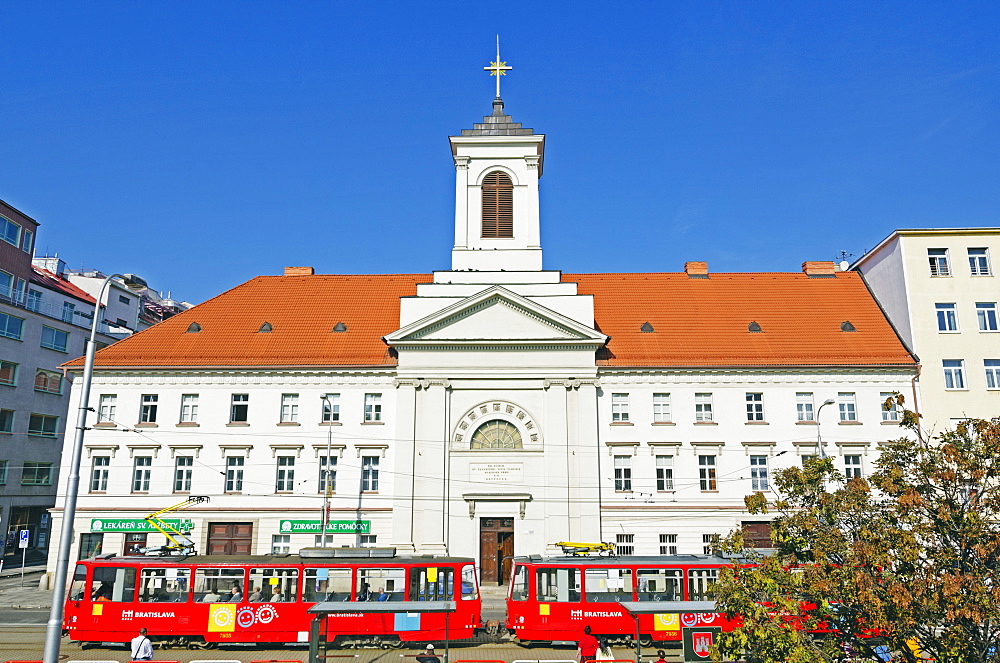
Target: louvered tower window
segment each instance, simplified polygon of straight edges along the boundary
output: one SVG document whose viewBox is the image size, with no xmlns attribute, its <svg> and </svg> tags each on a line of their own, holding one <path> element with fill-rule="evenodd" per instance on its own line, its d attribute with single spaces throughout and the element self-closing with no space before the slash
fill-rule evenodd
<svg viewBox="0 0 1000 663">
<path fill-rule="evenodd" d="M 494 171 L 487 175 L 482 185 L 482 238 L 513 238 L 513 185 L 509 175 L 499 171 Z"/>
</svg>

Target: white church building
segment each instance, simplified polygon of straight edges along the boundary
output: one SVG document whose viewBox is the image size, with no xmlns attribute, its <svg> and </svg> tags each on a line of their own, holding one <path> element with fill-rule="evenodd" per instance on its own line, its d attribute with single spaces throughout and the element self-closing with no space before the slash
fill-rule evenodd
<svg viewBox="0 0 1000 663">
<path fill-rule="evenodd" d="M 832 262 L 808 262 L 788 273 L 712 273 L 704 262 L 678 260 L 676 273 L 568 274 L 542 267 L 538 181 L 544 166 L 545 137 L 512 121 L 497 97 L 492 115 L 450 139 L 456 175 L 455 239 L 451 269 L 427 274 L 321 275 L 306 267 L 288 268 L 284 275 L 258 277 L 97 353 L 91 403 L 96 411 L 85 439 L 73 553 L 124 553 L 165 542 L 142 518 L 194 494 L 211 500 L 167 517 L 190 527 L 199 552 L 212 554 L 290 552 L 323 542 L 323 506 L 329 500 L 327 545 L 391 545 L 402 551 L 476 557 L 484 582 L 503 582 L 511 555 L 552 553 L 558 541 L 612 542 L 625 554 L 700 553 L 717 536 L 742 525 L 756 545 L 767 546 L 769 526 L 744 510 L 744 495 L 770 489 L 770 473 L 816 454 L 820 431 L 825 451 L 849 476 L 866 475 L 882 441 L 901 436 L 896 412 L 881 409 L 889 392 L 909 394 L 917 365 L 857 273 L 837 270 Z M 55 537 L 60 531 L 66 481 L 53 514 Z"/>
</svg>

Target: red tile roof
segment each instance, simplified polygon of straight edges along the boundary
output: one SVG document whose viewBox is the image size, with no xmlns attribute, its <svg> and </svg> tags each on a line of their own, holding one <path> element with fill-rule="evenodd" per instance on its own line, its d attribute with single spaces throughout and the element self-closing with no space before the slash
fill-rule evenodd
<svg viewBox="0 0 1000 663">
<path fill-rule="evenodd" d="M 73 297 L 92 304 L 96 303 L 95 298 L 77 286 L 49 271 L 32 265 L 33 273 L 32 282 L 61 292 L 66 295 Z"/>
<path fill-rule="evenodd" d="M 579 283 L 579 293 L 594 295 L 596 326 L 612 340 L 596 355 L 598 365 L 630 367 L 914 365 L 914 361 L 892 329 L 857 273 L 847 272 L 832 278 L 810 278 L 800 273 L 711 274 L 707 279 L 690 278 L 685 274 L 565 274 L 562 281 Z M 431 275 L 370 275 L 260 276 L 97 353 L 96 365 L 109 367 L 385 366 L 395 366 L 396 359 L 381 338 L 399 327 L 399 297 L 416 295 L 416 284 L 432 282 Z M 763 332 L 747 332 L 750 322 L 758 322 Z M 840 331 L 844 321 L 853 323 L 856 332 Z M 332 332 L 338 321 L 346 324 L 347 332 Z M 267 334 L 257 331 L 267 321 L 274 329 Z M 202 329 L 195 334 L 186 330 L 195 321 Z M 655 331 L 646 333 L 639 329 L 648 321 Z M 68 365 L 82 365 L 80 358 Z"/>
</svg>

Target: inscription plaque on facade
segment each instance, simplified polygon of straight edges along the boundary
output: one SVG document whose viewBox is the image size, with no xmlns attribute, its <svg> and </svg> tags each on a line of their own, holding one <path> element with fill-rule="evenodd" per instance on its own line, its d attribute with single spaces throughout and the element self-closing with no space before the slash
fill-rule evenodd
<svg viewBox="0 0 1000 663">
<path fill-rule="evenodd" d="M 523 463 L 470 463 L 470 477 L 473 481 L 477 481 L 487 483 L 518 483 L 523 482 Z"/>
</svg>

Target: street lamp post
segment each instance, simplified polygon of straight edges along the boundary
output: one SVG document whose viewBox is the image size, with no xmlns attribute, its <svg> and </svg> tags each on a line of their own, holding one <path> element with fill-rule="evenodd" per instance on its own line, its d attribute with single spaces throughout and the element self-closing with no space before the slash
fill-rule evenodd
<svg viewBox="0 0 1000 663">
<path fill-rule="evenodd" d="M 323 484 L 324 490 L 324 496 L 321 519 L 322 530 L 321 537 L 322 547 L 326 547 L 327 541 L 326 537 L 327 533 L 329 517 L 329 504 L 331 493 L 330 475 L 332 448 L 333 412 L 333 406 L 328 394 L 322 394 L 321 398 L 330 414 L 330 420 L 324 423 L 328 423 L 327 448 L 327 453 L 323 470 L 324 474 L 324 480 Z"/>
<path fill-rule="evenodd" d="M 93 372 L 97 331 L 101 316 L 101 301 L 108 286 L 112 279 L 118 277 L 131 289 L 145 288 L 147 284 L 144 280 L 134 275 L 113 274 L 105 278 L 98 293 L 88 342 L 86 347 L 84 369 L 81 386 L 77 423 L 71 456 L 59 546 L 52 592 L 52 604 L 46 630 L 43 658 L 43 663 L 58 663 L 67 579 L 69 568 L 79 483 L 82 452 Z"/>
<path fill-rule="evenodd" d="M 827 399 L 818 407 L 816 415 L 817 437 L 817 447 L 820 458 L 827 458 L 821 436 L 820 413 L 825 406 L 834 404 L 836 402 L 832 399 Z"/>
</svg>

